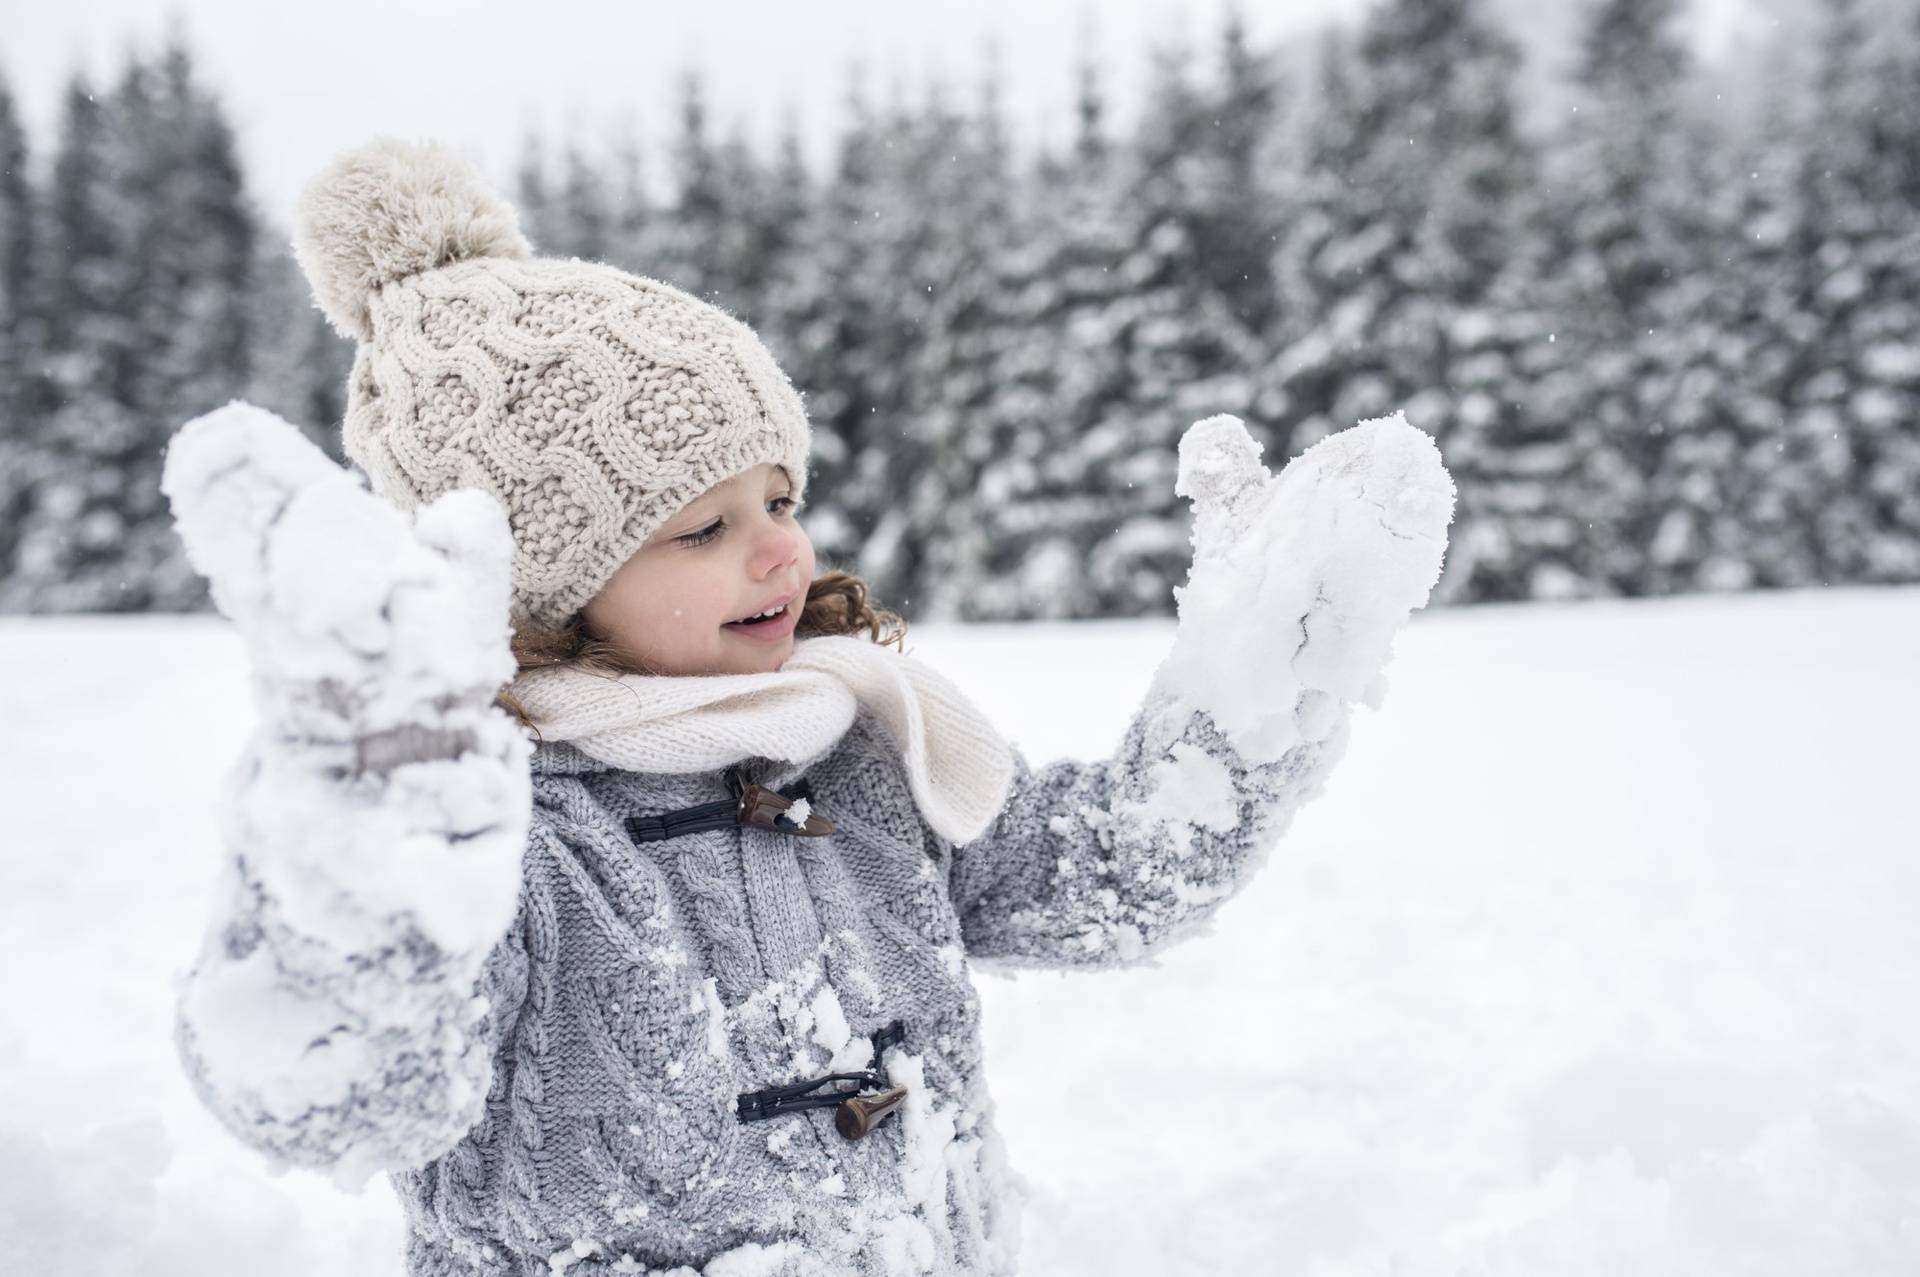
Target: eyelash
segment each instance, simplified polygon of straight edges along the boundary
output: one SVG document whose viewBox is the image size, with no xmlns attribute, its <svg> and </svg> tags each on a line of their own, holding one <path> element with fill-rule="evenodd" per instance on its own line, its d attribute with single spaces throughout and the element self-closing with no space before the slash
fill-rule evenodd
<svg viewBox="0 0 1920 1277">
<path fill-rule="evenodd" d="M 695 533 L 674 538 L 678 542 L 691 547 L 700 546 L 716 538 L 726 526 L 726 522 L 723 518 L 718 520 L 712 525 Z M 788 513 L 799 508 L 799 504 L 790 495 L 772 499 L 776 502 L 786 502 L 789 508 Z"/>
</svg>

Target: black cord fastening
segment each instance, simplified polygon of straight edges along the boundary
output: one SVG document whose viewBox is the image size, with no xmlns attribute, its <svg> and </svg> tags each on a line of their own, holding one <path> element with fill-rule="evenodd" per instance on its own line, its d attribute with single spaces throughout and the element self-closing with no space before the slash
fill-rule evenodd
<svg viewBox="0 0 1920 1277">
<path fill-rule="evenodd" d="M 832 823 L 817 813 L 811 813 L 804 826 L 795 826 L 789 821 L 781 821 L 775 808 L 801 798 L 811 802 L 811 788 L 805 779 L 794 782 L 791 795 L 782 795 L 758 785 L 749 785 L 738 768 L 727 768 L 724 776 L 734 797 L 667 813 L 629 817 L 623 822 L 633 842 L 660 841 L 687 834 L 725 829 L 748 824 L 798 836 L 815 836 L 833 829 Z M 764 795 L 763 801 L 752 801 Z"/>
<path fill-rule="evenodd" d="M 735 1113 L 742 1123 L 771 1119 L 782 1114 L 829 1107 L 838 1109 L 852 1099 L 866 1102 L 836 1114 L 836 1128 L 849 1139 L 859 1139 L 892 1112 L 904 1098 L 905 1088 L 894 1085 L 883 1070 L 884 1049 L 904 1042 L 905 1023 L 897 1021 L 872 1033 L 874 1069 L 830 1074 L 738 1095 Z M 810 1094 L 834 1082 L 853 1082 L 854 1088 Z"/>
<path fill-rule="evenodd" d="M 738 1097 L 737 1112 L 741 1122 L 766 1120 L 784 1113 L 820 1107 L 835 1107 L 843 1100 L 859 1094 L 864 1087 L 883 1089 L 888 1085 L 884 1075 L 874 1070 L 862 1070 L 854 1072 L 829 1074 L 805 1081 L 743 1094 Z M 853 1089 L 811 1095 L 806 1093 L 837 1081 L 851 1081 L 857 1084 Z"/>
</svg>

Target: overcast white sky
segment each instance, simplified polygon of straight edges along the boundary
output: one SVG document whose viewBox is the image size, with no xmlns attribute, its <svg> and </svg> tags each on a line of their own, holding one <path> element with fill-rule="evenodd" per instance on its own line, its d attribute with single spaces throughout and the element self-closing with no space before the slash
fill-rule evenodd
<svg viewBox="0 0 1920 1277">
<path fill-rule="evenodd" d="M 158 42 L 171 15 L 178 15 L 240 133 L 247 170 L 264 207 L 282 220 L 301 186 L 334 153 L 380 133 L 439 136 L 463 148 L 503 178 L 529 128 L 599 130 L 628 114 L 651 140 L 670 127 L 675 77 L 691 63 L 704 67 L 718 127 L 740 118 L 754 137 L 770 137 L 786 115 L 796 112 L 811 157 L 822 161 L 838 124 L 847 63 L 857 59 L 891 74 L 917 85 L 938 71 L 959 91 L 970 91 L 990 39 L 997 37 L 1007 108 L 1023 139 L 1060 139 L 1070 129 L 1074 62 L 1083 28 L 1103 58 L 1116 125 L 1131 120 L 1143 78 L 1148 37 L 1182 32 L 1206 53 L 1226 0 L 682 0 L 535 0 L 514 6 L 419 0 L 325 0 L 307 5 L 244 0 L 0 0 L 0 58 L 38 145 L 49 138 L 62 84 L 75 66 L 108 80 L 130 41 Z M 1263 41 L 1361 14 L 1369 0 L 1242 0 L 1250 28 Z M 1702 50 L 1711 54 L 1762 0 L 1694 0 L 1688 23 Z M 1518 23 L 1568 28 L 1583 0 L 1498 0 Z"/>
</svg>

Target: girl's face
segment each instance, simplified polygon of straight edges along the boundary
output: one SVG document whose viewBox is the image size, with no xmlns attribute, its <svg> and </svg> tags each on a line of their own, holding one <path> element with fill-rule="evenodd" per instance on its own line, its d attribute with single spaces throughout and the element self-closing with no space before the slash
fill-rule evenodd
<svg viewBox="0 0 1920 1277">
<path fill-rule="evenodd" d="M 772 672 L 793 652 L 795 628 L 816 566 L 811 542 L 796 520 L 789 479 L 782 467 L 764 462 L 717 484 L 681 509 L 623 564 L 582 611 L 589 635 L 613 642 L 627 661 L 662 675 Z M 745 626 L 734 623 L 768 608 L 785 606 L 778 618 Z"/>
</svg>

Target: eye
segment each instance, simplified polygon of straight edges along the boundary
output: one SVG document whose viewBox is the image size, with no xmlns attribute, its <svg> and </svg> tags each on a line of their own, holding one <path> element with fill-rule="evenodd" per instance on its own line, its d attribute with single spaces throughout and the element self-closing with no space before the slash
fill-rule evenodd
<svg viewBox="0 0 1920 1277">
<path fill-rule="evenodd" d="M 697 546 L 705 543 L 715 538 L 725 526 L 724 518 L 704 529 L 675 538 L 677 542 L 691 546 Z"/>
<path fill-rule="evenodd" d="M 674 538 L 676 542 L 690 546 L 703 545 L 719 536 L 727 525 L 722 517 L 706 528 Z M 793 510 L 800 508 L 800 504 L 789 495 L 785 495 L 770 499 L 769 505 L 786 503 L 780 513 L 791 514 Z"/>
</svg>

